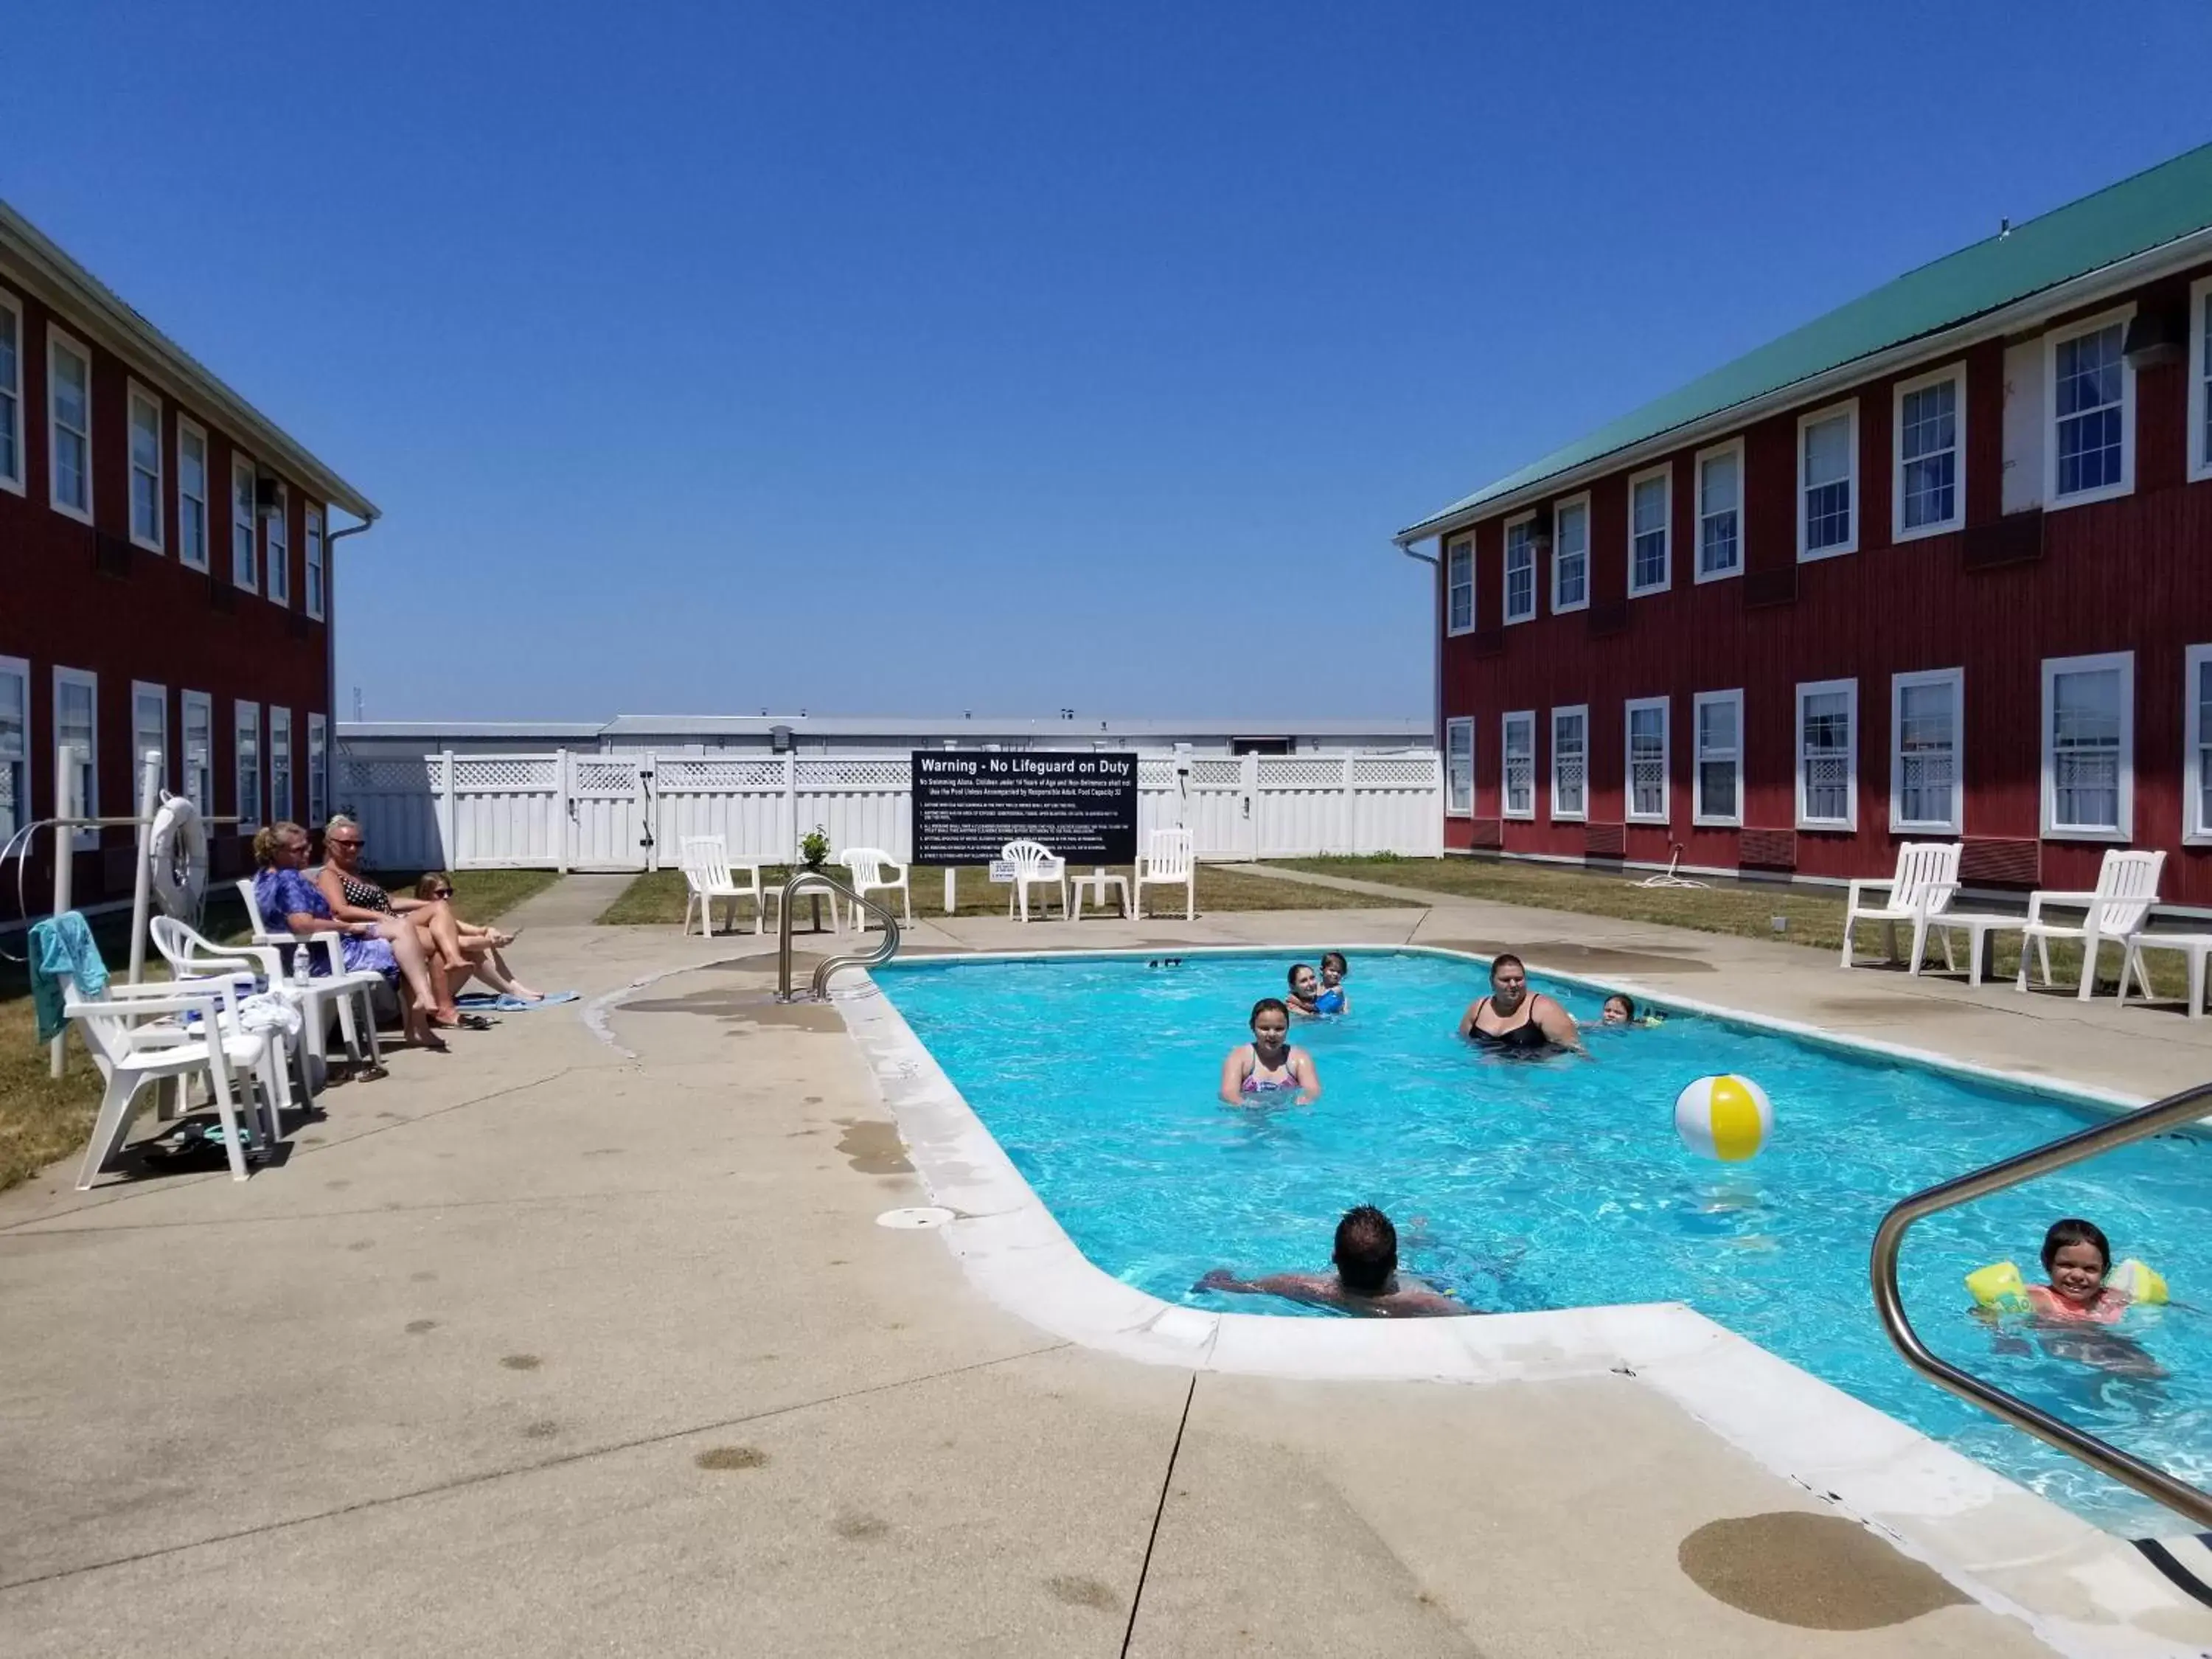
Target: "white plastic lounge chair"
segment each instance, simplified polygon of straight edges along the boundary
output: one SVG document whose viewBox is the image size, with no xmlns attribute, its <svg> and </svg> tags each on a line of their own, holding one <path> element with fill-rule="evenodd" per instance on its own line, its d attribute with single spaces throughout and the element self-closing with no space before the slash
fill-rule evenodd
<svg viewBox="0 0 2212 1659">
<path fill-rule="evenodd" d="M 910 928 L 914 924 L 908 882 L 910 866 L 899 864 L 884 851 L 868 848 L 852 848 L 841 854 L 836 861 L 846 866 L 850 875 L 850 885 L 856 896 L 876 891 L 897 893 L 902 904 L 904 922 Z M 864 933 L 866 929 L 866 908 L 856 903 L 853 908 L 854 929 Z"/>
<path fill-rule="evenodd" d="M 731 928 L 737 927 L 737 900 L 750 896 L 756 908 L 755 934 L 764 933 L 767 902 L 758 861 L 732 866 L 721 836 L 684 837 L 680 845 L 681 866 L 688 890 L 683 931 L 687 935 L 695 907 L 701 915 L 702 933 L 711 936 L 714 931 L 713 905 L 719 901 L 728 902 Z"/>
<path fill-rule="evenodd" d="M 1138 856 L 1133 872 L 1133 915 L 1143 916 L 1144 890 L 1149 885 L 1182 887 L 1186 894 L 1186 921 L 1195 920 L 1195 876 L 1194 837 L 1186 829 L 1162 829 L 1151 831 L 1146 852 Z"/>
<path fill-rule="evenodd" d="M 370 998 L 383 975 L 370 970 L 341 972 L 302 981 L 284 976 L 278 951 L 272 946 L 219 946 L 175 917 L 152 917 L 149 927 L 153 942 L 179 983 L 219 976 L 238 981 L 258 979 L 301 1012 L 301 1040 L 291 1048 L 301 1089 L 300 1106 L 313 1109 L 314 1074 L 326 1066 L 328 1020 L 335 1010 L 350 1060 L 374 1065 L 380 1059 Z"/>
<path fill-rule="evenodd" d="M 396 1016 L 399 1011 L 396 982 L 374 970 L 348 970 L 344 964 L 341 934 L 320 932 L 301 940 L 283 927 L 272 927 L 260 912 L 252 878 L 236 880 L 254 947 L 272 947 L 280 953 L 286 947 L 323 953 L 327 964 L 327 973 L 315 977 L 319 984 L 343 981 L 354 987 L 365 1012 L 360 1035 L 356 1035 L 353 1008 L 343 1001 L 338 1005 L 341 1026 L 350 1054 L 358 1058 L 364 1045 L 372 1061 L 378 1058 L 374 1030 L 378 1010 L 376 999 L 383 996 Z"/>
<path fill-rule="evenodd" d="M 236 1024 L 234 994 L 226 981 L 204 980 L 198 989 L 171 986 L 113 987 L 125 994 L 85 998 L 70 974 L 62 975 L 65 1014 L 78 1025 L 106 1088 L 77 1183 L 80 1191 L 90 1188 L 127 1137 L 137 1096 L 146 1083 L 205 1077 L 224 1131 L 226 1150 L 234 1180 L 247 1179 L 238 1111 L 238 1085 L 256 1081 L 269 1146 L 278 1138 L 283 1070 L 273 1034 L 245 1030 Z M 197 1026 L 185 1027 L 185 1017 L 197 1018 Z"/>
<path fill-rule="evenodd" d="M 1882 922 L 1887 960 L 1897 961 L 1899 923 L 1908 923 L 1912 929 L 1909 972 L 1918 975 L 1931 919 L 1944 913 L 1958 888 L 1959 843 L 1905 842 L 1899 847 L 1896 870 L 1889 879 L 1854 879 L 1849 884 L 1840 966 L 1847 969 L 1854 965 L 1853 927 L 1860 921 Z M 1864 896 L 1871 890 L 1884 890 L 1887 900 L 1883 903 L 1869 903 Z M 1948 934 L 1941 936 L 1948 963 L 1955 970 Z"/>
<path fill-rule="evenodd" d="M 1066 862 L 1040 843 L 1030 839 L 1007 842 L 1002 847 L 1000 859 L 1013 865 L 1014 874 L 1008 912 L 1025 923 L 1029 921 L 1029 891 L 1033 885 L 1044 888 L 1048 893 L 1057 892 L 1060 899 L 1063 920 L 1069 915 L 1069 899 L 1066 882 Z M 1048 915 L 1048 905 L 1040 906 L 1040 915 Z"/>
<path fill-rule="evenodd" d="M 2047 945 L 2053 939 L 2080 941 L 2083 957 L 2078 997 L 2086 1001 L 2093 994 L 2100 945 L 2109 940 L 2123 948 L 2123 975 L 2136 937 L 2147 928 L 2152 907 L 2156 902 L 2166 853 L 2112 849 L 2105 853 L 2096 890 L 2092 892 L 2041 890 L 2031 894 L 2015 988 L 2023 993 L 2028 989 L 2028 945 L 2033 943 L 2045 987 L 2052 985 Z M 2086 908 L 2081 923 L 2071 925 L 2045 921 L 2041 914 L 2045 904 Z"/>
</svg>

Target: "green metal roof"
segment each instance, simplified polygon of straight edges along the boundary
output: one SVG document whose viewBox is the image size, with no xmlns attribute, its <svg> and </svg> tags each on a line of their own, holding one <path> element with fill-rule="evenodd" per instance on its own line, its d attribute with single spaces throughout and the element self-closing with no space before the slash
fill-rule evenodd
<svg viewBox="0 0 2212 1659">
<path fill-rule="evenodd" d="M 1618 451 L 1877 352 L 1944 329 L 2212 225 L 2212 144 L 2208 144 L 1902 276 L 1462 499 L 1412 527 L 1431 526 Z"/>
</svg>

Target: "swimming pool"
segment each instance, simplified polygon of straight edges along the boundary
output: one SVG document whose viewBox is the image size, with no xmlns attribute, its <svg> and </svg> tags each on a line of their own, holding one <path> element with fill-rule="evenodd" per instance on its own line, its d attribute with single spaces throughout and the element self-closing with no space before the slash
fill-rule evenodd
<svg viewBox="0 0 2212 1659">
<path fill-rule="evenodd" d="M 1675 1300 L 2109 1529 L 2131 1535 L 2174 1528 L 2172 1516 L 1912 1376 L 1881 1334 L 1867 1284 L 1867 1251 L 1881 1213 L 1905 1193 L 2081 1126 L 2095 1109 L 1873 1054 L 1850 1053 L 1720 1019 L 1677 1015 L 1656 1030 L 1591 1032 L 1594 1060 L 1507 1061 L 1474 1054 L 1454 1035 L 1459 1012 L 1487 987 L 1483 964 L 1451 956 L 1370 951 L 1354 955 L 1352 1018 L 1301 1026 L 1327 1086 L 1313 1108 L 1228 1109 L 1213 1097 L 1220 1064 L 1255 999 L 1279 991 L 1287 954 L 914 963 L 877 969 L 878 982 L 1079 1248 L 1103 1272 L 1164 1300 L 1211 1310 L 1316 1316 L 1285 1303 L 1194 1291 L 1204 1272 L 1324 1268 L 1334 1218 L 1355 1202 L 1378 1203 L 1399 1223 L 1403 1262 L 1486 1309 L 1516 1311 Z M 2028 1266 L 2050 1219 L 2080 1213 L 2102 1224 L 2120 1255 L 2140 1255 L 2164 1271 L 2185 1301 L 2212 1281 L 2212 1146 L 2194 1137 L 2157 1139 L 1923 1223 L 1908 1240 L 1902 1272 L 1907 1302 L 1932 1347 L 2200 1484 L 2212 1473 L 2212 1319 L 2180 1309 L 2139 1314 L 2106 1360 L 2167 1376 L 2122 1376 L 1996 1337 L 1965 1312 L 1964 1273 L 2006 1256 Z M 1775 1103 L 1777 1129 L 1765 1152 L 1747 1164 L 1724 1166 L 1692 1158 L 1673 1135 L 1674 1095 L 1690 1078 L 1729 1070 L 1757 1078 Z M 1537 984 L 1594 1026 L 1602 993 L 1539 978 Z"/>
</svg>

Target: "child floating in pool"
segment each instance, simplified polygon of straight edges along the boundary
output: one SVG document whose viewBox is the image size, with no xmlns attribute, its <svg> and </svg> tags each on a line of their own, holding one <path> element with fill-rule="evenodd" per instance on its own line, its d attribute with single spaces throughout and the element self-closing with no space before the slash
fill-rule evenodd
<svg viewBox="0 0 2212 1659">
<path fill-rule="evenodd" d="M 1647 1013 L 1639 1018 L 1633 1000 L 1625 994 L 1615 993 L 1607 998 L 1602 1008 L 1601 1023 L 1604 1026 L 1621 1028 L 1653 1026 L 1662 1023 L 1662 1017 L 1655 1013 Z"/>
<path fill-rule="evenodd" d="M 2109 1324 L 2117 1322 L 2133 1303 L 2129 1291 L 2105 1284 L 2112 1263 L 2106 1236 L 2094 1224 L 2076 1218 L 2059 1220 L 2049 1229 L 2041 1249 L 2041 1261 L 2050 1283 L 2024 1287 L 2028 1306 L 2038 1317 L 2049 1321 Z"/>
<path fill-rule="evenodd" d="M 1331 1274 L 1279 1273 L 1245 1281 L 1222 1267 L 1208 1272 L 1194 1288 L 1229 1293 L 1270 1295 L 1365 1316 L 1404 1317 L 1460 1316 L 1477 1311 L 1398 1271 L 1396 1231 L 1386 1214 L 1365 1204 L 1346 1212 L 1336 1228 Z"/>
<path fill-rule="evenodd" d="M 1316 1017 L 1322 1011 L 1318 1005 L 1320 988 L 1319 981 L 1311 965 L 1302 963 L 1292 965 L 1287 975 L 1288 987 L 1285 1006 L 1291 1014 L 1305 1018 Z"/>
<path fill-rule="evenodd" d="M 1316 1066 L 1308 1052 L 1287 1043 L 1290 1013 L 1282 1000 L 1269 998 L 1256 1002 L 1250 1015 L 1251 1042 L 1234 1048 L 1224 1060 L 1218 1097 L 1228 1105 L 1260 1105 L 1295 1091 L 1295 1103 L 1306 1105 L 1320 1096 L 1322 1086 Z"/>
<path fill-rule="evenodd" d="M 1348 962 L 1341 951 L 1330 951 L 1323 953 L 1321 958 L 1321 988 L 1315 999 L 1316 1012 L 1324 1015 L 1349 1013 L 1350 1006 L 1344 982 L 1348 975 Z"/>
</svg>

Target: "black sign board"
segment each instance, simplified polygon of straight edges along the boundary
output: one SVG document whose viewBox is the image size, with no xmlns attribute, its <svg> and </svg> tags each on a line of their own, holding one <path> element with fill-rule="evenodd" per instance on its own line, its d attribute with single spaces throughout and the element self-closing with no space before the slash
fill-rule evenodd
<svg viewBox="0 0 2212 1659">
<path fill-rule="evenodd" d="M 1138 801 L 1138 757 L 1133 753 L 1085 751 L 994 752 L 922 750 L 912 754 L 912 799 L 915 862 L 933 866 L 986 864 L 999 858 L 1005 843 L 1033 839 L 1072 863 L 1131 864 L 1135 857 Z"/>
</svg>

